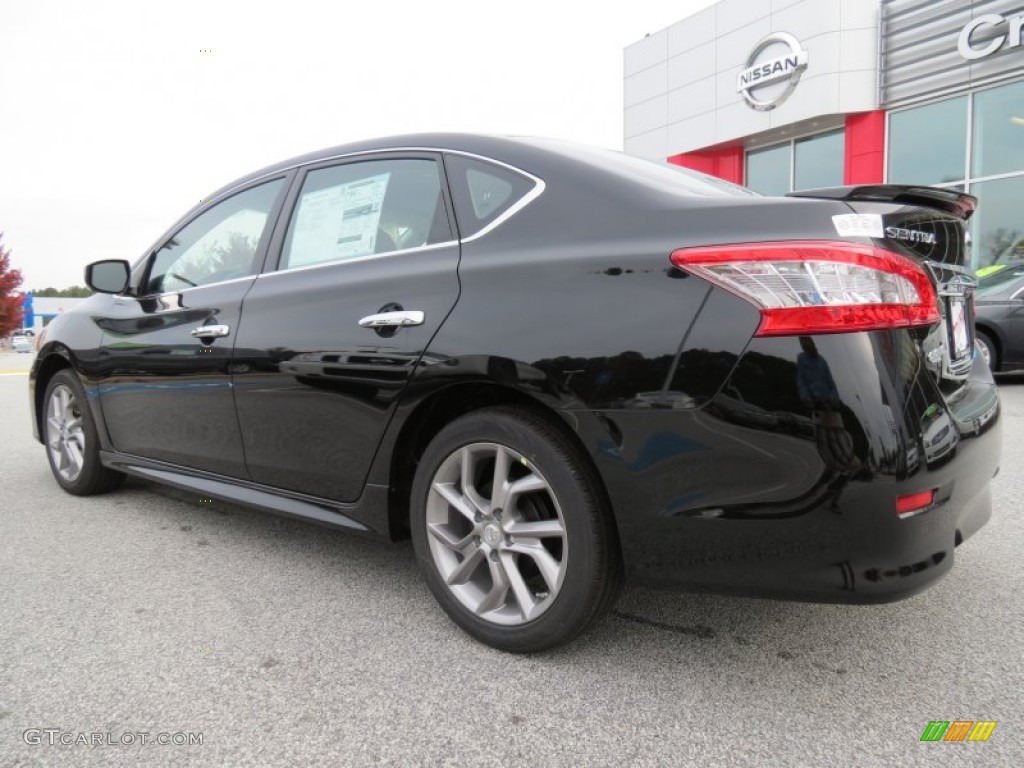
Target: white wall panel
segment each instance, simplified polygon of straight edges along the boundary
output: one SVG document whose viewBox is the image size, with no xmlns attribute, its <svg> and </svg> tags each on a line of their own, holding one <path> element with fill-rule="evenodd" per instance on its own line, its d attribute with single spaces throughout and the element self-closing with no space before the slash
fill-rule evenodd
<svg viewBox="0 0 1024 768">
<path fill-rule="evenodd" d="M 681 114 L 694 116 L 716 111 L 715 78 L 706 78 L 705 79 L 672 91 L 668 93 L 667 112 L 670 123 L 672 115 Z"/>
<path fill-rule="evenodd" d="M 714 40 L 717 36 L 717 31 L 715 7 L 711 6 L 696 14 L 667 28 L 667 57 L 672 57 Z"/>
<path fill-rule="evenodd" d="M 878 58 L 878 34 L 876 28 L 862 29 L 843 30 L 839 42 L 839 69 L 846 72 L 861 70 L 870 70 L 873 74 L 877 72 Z"/>
<path fill-rule="evenodd" d="M 644 158 L 663 161 L 670 155 L 669 145 L 667 139 L 668 129 L 663 127 L 652 131 L 631 137 L 627 136 L 624 142 L 624 150 L 628 154 Z"/>
<path fill-rule="evenodd" d="M 771 19 L 772 31 L 784 31 L 794 35 L 806 45 L 809 40 L 823 33 L 834 32 L 840 30 L 840 3 L 827 0 L 818 0 L 818 2 L 804 2 L 772 14 Z"/>
<path fill-rule="evenodd" d="M 624 106 L 628 107 L 641 102 L 649 100 L 658 96 L 664 96 L 668 88 L 667 72 L 669 67 L 666 62 L 661 62 L 638 72 L 625 79 Z"/>
<path fill-rule="evenodd" d="M 840 6 L 841 28 L 845 30 L 850 29 L 861 29 L 866 28 L 877 29 L 879 10 L 878 0 L 841 0 Z"/>
<path fill-rule="evenodd" d="M 664 128 L 667 124 L 667 95 L 663 95 L 629 107 L 625 108 L 624 136 L 629 137 L 645 133 L 658 128 Z"/>
<path fill-rule="evenodd" d="M 842 112 L 856 112 L 871 111 L 877 107 L 875 94 L 877 90 L 877 70 L 844 71 L 839 73 L 839 84 L 838 93 Z"/>
<path fill-rule="evenodd" d="M 713 40 L 673 57 L 669 58 L 667 65 L 667 84 L 670 91 L 688 84 L 707 78 L 713 78 L 716 72 L 716 55 L 715 44 Z"/>
<path fill-rule="evenodd" d="M 649 109 L 638 110 L 640 98 L 647 97 L 663 75 L 655 66 L 663 62 L 666 98 L 663 128 L 667 127 L 668 155 L 696 150 L 793 123 L 831 116 L 830 122 L 835 123 L 837 114 L 869 110 L 877 107 L 878 23 L 880 0 L 722 0 L 717 4 L 658 33 L 665 36 L 664 59 L 656 62 L 650 54 L 662 43 L 650 44 L 651 37 L 640 42 L 649 44 L 642 54 L 632 46 L 626 50 L 627 138 L 654 130 L 656 115 Z M 772 32 L 787 32 L 796 36 L 808 54 L 808 67 L 791 95 L 771 111 L 754 111 L 736 89 L 736 81 L 757 42 Z M 639 79 L 634 76 L 641 64 L 652 73 Z"/>
<path fill-rule="evenodd" d="M 710 112 L 675 123 L 669 124 L 667 136 L 668 146 L 672 147 L 684 144 L 694 146 L 708 146 L 716 143 L 716 116 L 714 112 Z"/>
<path fill-rule="evenodd" d="M 624 50 L 624 73 L 627 77 L 651 66 L 664 62 L 667 58 L 667 43 L 668 35 L 666 29 L 659 32 L 654 33 L 631 45 Z"/>
</svg>

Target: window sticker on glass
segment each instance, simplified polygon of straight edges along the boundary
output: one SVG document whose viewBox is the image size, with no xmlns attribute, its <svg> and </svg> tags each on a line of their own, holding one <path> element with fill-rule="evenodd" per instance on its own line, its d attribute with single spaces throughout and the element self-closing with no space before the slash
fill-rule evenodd
<svg viewBox="0 0 1024 768">
<path fill-rule="evenodd" d="M 290 267 L 327 261 L 342 260 L 375 253 L 382 205 L 392 173 L 388 172 L 302 195 L 296 218 L 291 248 Z"/>
</svg>

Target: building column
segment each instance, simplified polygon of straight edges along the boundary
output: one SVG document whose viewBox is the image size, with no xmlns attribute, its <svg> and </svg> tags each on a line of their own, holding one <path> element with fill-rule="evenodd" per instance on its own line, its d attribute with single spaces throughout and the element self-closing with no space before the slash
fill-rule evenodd
<svg viewBox="0 0 1024 768">
<path fill-rule="evenodd" d="M 870 112 L 848 115 L 845 122 L 844 184 L 850 185 L 883 183 L 884 176 L 885 110 L 876 110 Z"/>
</svg>

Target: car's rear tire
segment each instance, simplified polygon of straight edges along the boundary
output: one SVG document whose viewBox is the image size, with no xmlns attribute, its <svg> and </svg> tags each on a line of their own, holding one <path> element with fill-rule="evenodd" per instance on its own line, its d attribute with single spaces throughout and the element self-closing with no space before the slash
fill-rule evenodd
<svg viewBox="0 0 1024 768">
<path fill-rule="evenodd" d="M 459 418 L 440 431 L 425 450 L 417 469 L 411 496 L 411 532 L 416 555 L 430 590 L 449 616 L 473 637 L 500 650 L 534 653 L 564 643 L 581 633 L 612 606 L 622 581 L 620 558 L 613 523 L 596 474 L 569 439 L 543 418 L 521 407 L 484 408 Z"/>
<path fill-rule="evenodd" d="M 52 472 L 58 484 L 68 492 L 75 495 L 92 495 L 111 490 L 123 481 L 124 474 L 103 466 L 100 460 L 97 430 L 87 403 L 85 393 L 78 379 L 71 370 L 58 371 L 49 382 L 44 396 L 41 426 L 41 432 Z"/>
<path fill-rule="evenodd" d="M 993 372 L 997 372 L 999 369 L 998 348 L 990 335 L 985 331 L 977 329 L 975 340 L 979 353 L 988 366 Z"/>
</svg>

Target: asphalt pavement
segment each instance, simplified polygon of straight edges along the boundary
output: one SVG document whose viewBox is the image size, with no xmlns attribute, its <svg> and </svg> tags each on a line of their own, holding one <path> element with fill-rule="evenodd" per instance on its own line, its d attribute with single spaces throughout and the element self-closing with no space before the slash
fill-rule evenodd
<svg viewBox="0 0 1024 768">
<path fill-rule="evenodd" d="M 0 766 L 281 766 L 350 765 L 479 766 L 1021 766 L 1024 755 L 1024 377 L 1002 381 L 1004 450 L 1002 470 L 994 482 L 995 514 L 989 525 L 958 549 L 952 573 L 925 594 L 883 606 L 833 606 L 627 590 L 611 617 L 569 647 L 529 657 L 504 654 L 476 643 L 457 629 L 434 603 L 417 572 L 411 546 L 379 543 L 132 480 L 106 497 L 76 498 L 63 493 L 51 478 L 43 448 L 31 439 L 25 374 L 29 356 L 0 356 Z M 997 720 L 985 743 L 920 742 L 930 720 Z"/>
</svg>

